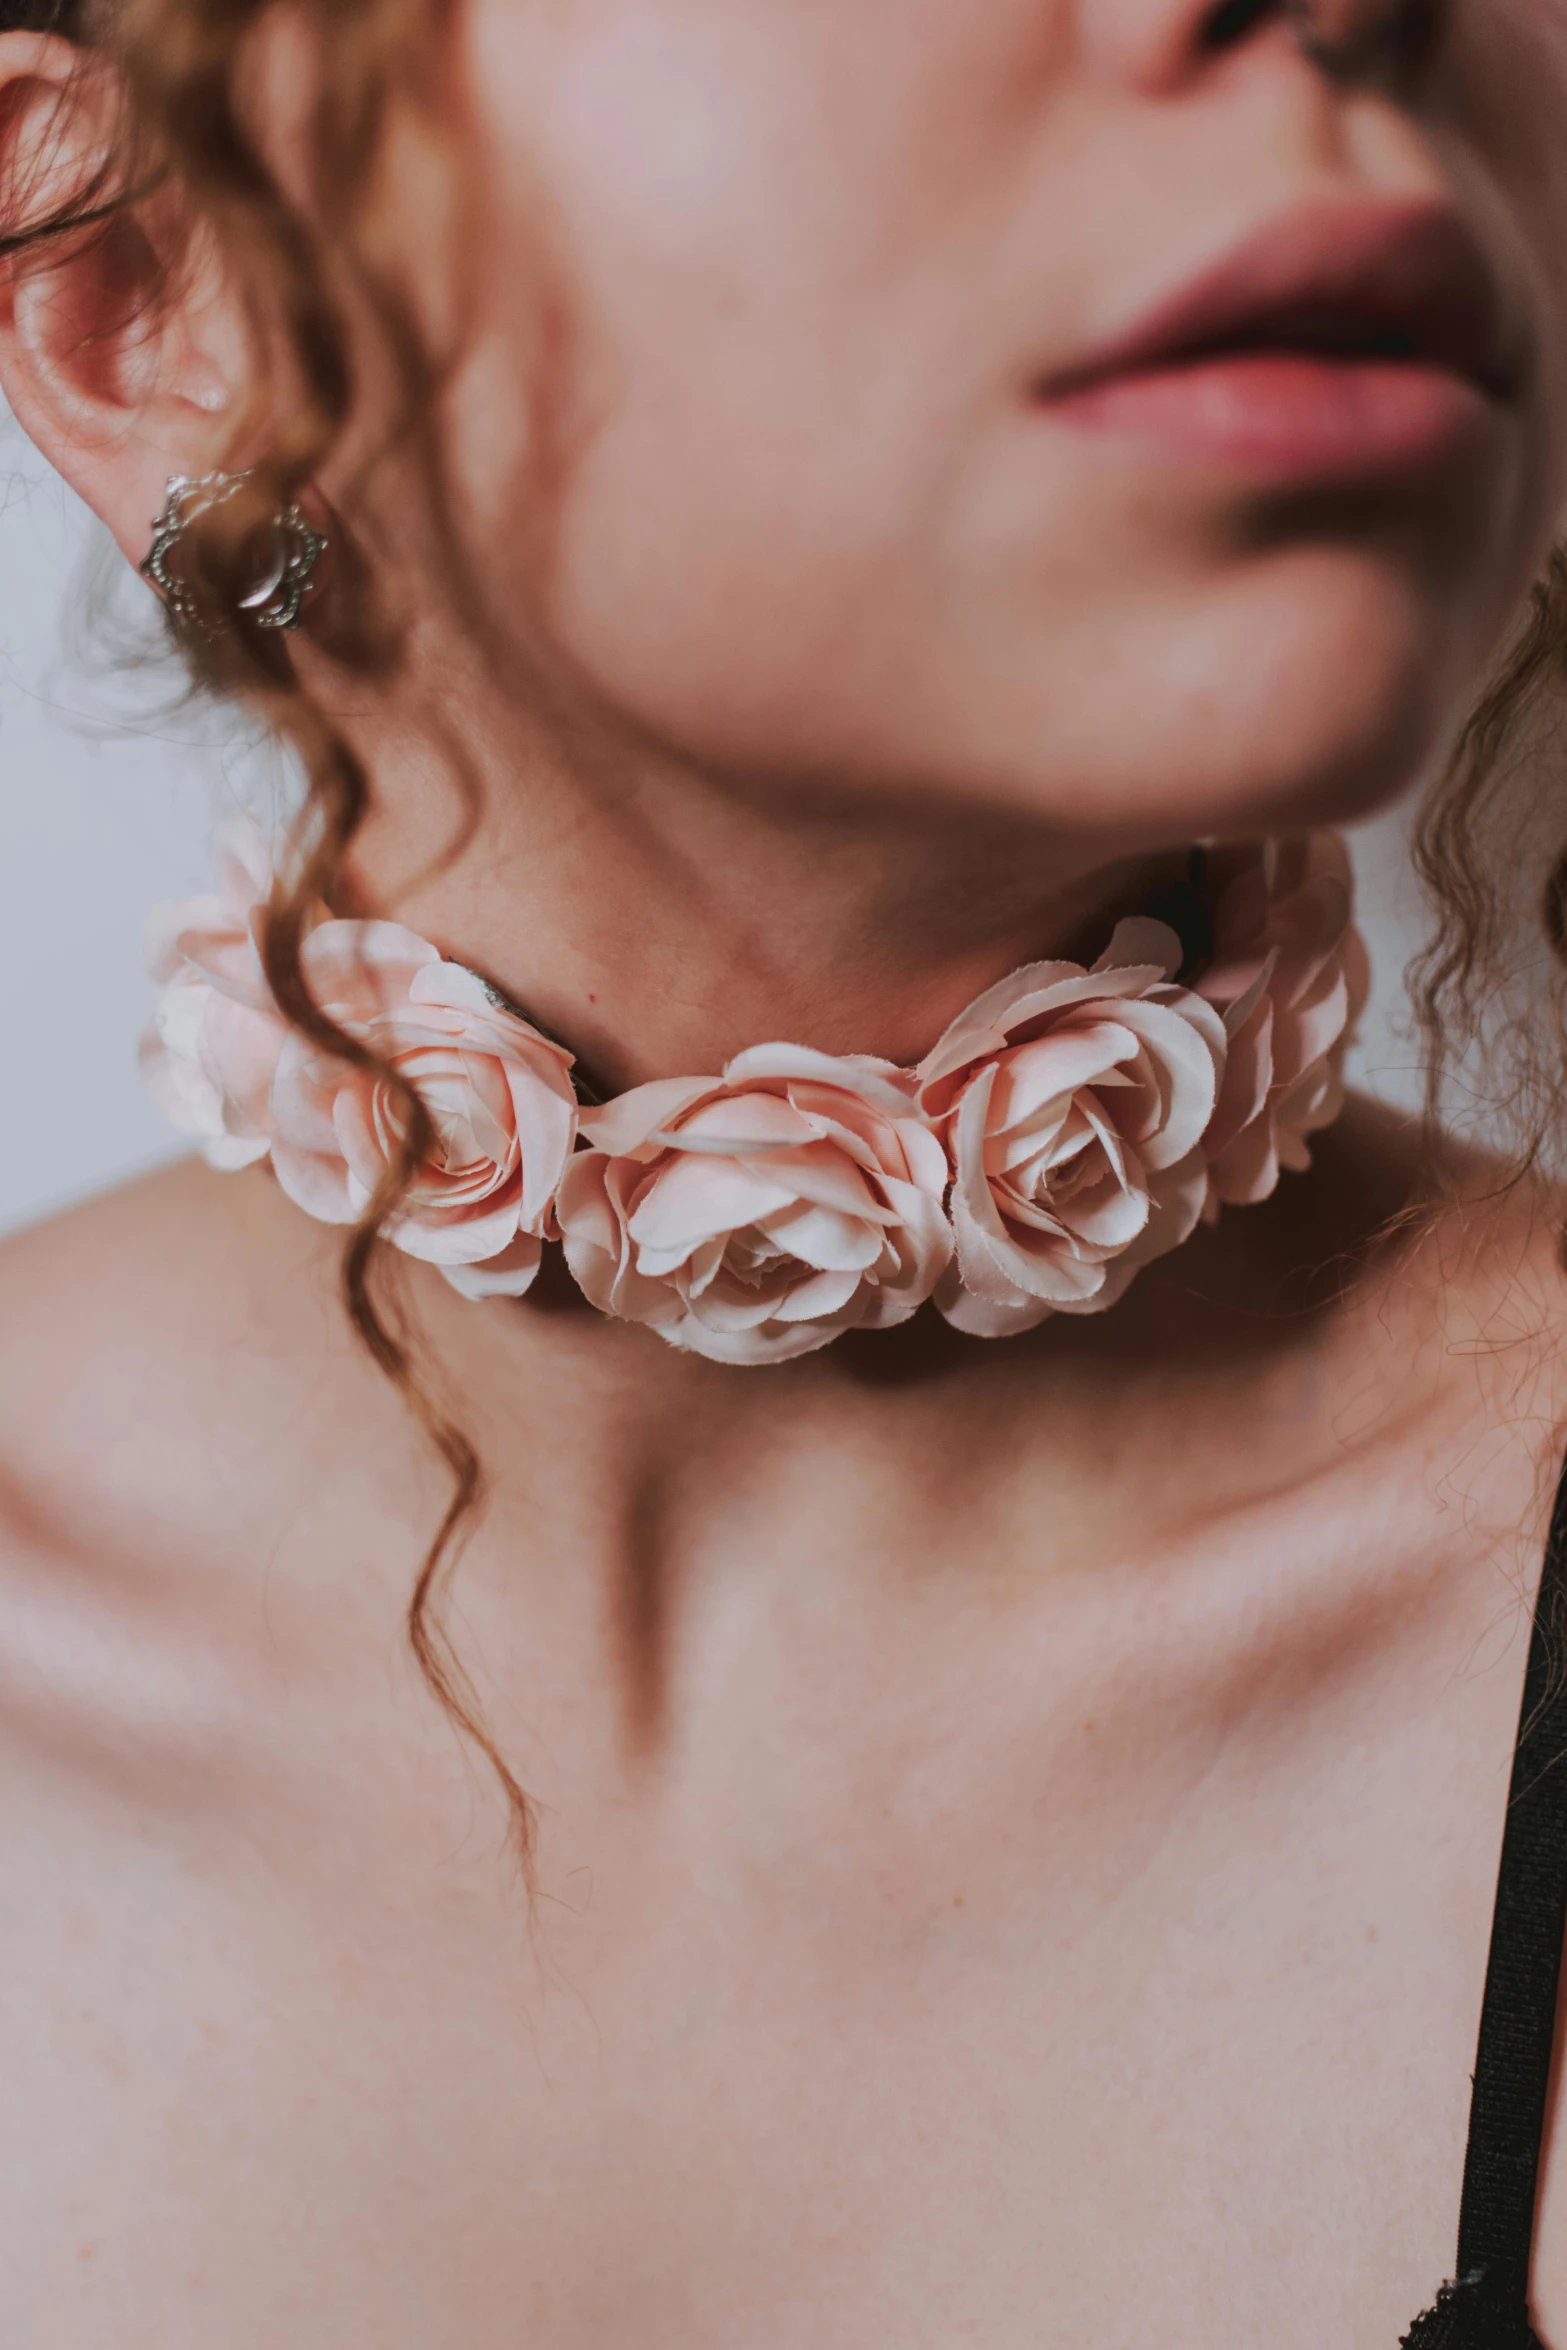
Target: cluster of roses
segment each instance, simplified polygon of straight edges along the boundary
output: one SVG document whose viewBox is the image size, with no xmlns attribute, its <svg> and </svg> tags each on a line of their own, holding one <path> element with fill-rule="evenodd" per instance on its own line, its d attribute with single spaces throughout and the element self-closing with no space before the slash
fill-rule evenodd
<svg viewBox="0 0 1567 2350">
<path fill-rule="evenodd" d="M 717 1077 L 655 1081 L 591 1111 L 578 1106 L 569 1056 L 477 977 L 398 924 L 319 919 L 304 938 L 302 975 L 321 1010 L 414 1088 L 428 1113 L 434 1141 L 387 1237 L 475 1298 L 524 1295 L 554 1239 L 592 1304 L 716 1361 L 753 1364 L 804 1355 L 853 1327 L 889 1328 L 931 1299 L 959 1329 L 992 1338 L 1112 1305 L 1142 1266 L 1177 1246 L 1220 1205 L 1261 1201 L 1341 1108 L 1343 1056 L 1368 989 L 1344 843 L 1324 832 L 1215 860 L 1214 955 L 1193 988 L 1174 983 L 1183 952 L 1172 931 L 1148 918 L 1124 921 L 1093 971 L 1063 961 L 1033 964 L 992 988 L 960 1015 L 918 1070 L 775 1043 L 744 1052 Z M 262 834 L 241 819 L 219 839 L 219 893 L 154 915 L 148 961 L 164 989 L 141 1056 L 154 1098 L 220 1170 L 269 1158 L 284 1192 L 314 1218 L 347 1225 L 361 1219 L 399 1146 L 395 1099 L 384 1080 L 331 1056 L 289 1027 L 272 1002 L 257 941 L 275 879 Z"/>
</svg>

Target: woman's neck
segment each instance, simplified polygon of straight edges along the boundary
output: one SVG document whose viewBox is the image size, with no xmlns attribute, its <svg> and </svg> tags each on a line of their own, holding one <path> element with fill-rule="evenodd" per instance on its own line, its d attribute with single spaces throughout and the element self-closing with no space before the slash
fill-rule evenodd
<svg viewBox="0 0 1567 2350">
<path fill-rule="evenodd" d="M 431 790 L 432 759 L 411 751 L 406 737 L 376 746 L 377 805 L 353 852 L 352 896 L 366 909 L 392 915 L 486 976 L 577 1053 L 588 1075 L 612 1091 L 658 1076 L 713 1073 L 745 1046 L 779 1040 L 915 1063 L 955 1014 L 993 981 L 1035 958 L 1098 952 L 1114 915 L 1136 910 L 1184 870 L 1184 855 L 1116 855 L 1102 844 L 1051 836 L 1028 818 L 894 797 L 863 798 L 709 777 L 649 753 L 570 760 L 536 740 L 504 759 L 467 750 L 472 828 L 449 760 L 449 789 Z"/>
</svg>

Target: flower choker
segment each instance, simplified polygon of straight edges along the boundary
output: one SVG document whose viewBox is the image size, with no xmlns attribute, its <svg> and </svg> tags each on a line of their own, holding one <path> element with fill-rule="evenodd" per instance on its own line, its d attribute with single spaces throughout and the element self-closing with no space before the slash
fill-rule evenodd
<svg viewBox="0 0 1567 2350">
<path fill-rule="evenodd" d="M 523 1296 L 555 1240 L 586 1297 L 607 1315 L 648 1325 L 670 1344 L 731 1365 L 780 1361 L 812 1352 L 848 1330 L 902 1324 L 929 1299 L 960 1331 L 996 1338 L 1113 1305 L 1143 1266 L 1178 1246 L 1222 1205 L 1261 1202 L 1343 1106 L 1343 1057 L 1369 992 L 1366 953 L 1353 923 L 1350 858 L 1337 834 L 1321 833 L 1209 856 L 1211 952 L 1182 985 L 1183 947 L 1171 928 L 1146 916 L 1123 921 L 1092 971 L 1062 960 L 1032 964 L 990 989 L 955 1020 L 918 1069 L 770 1043 L 742 1053 L 718 1076 L 657 1080 L 598 1107 L 578 1104 L 569 1051 L 540 1032 L 485 981 L 396 923 L 315 918 L 300 949 L 305 985 L 330 1019 L 413 1087 L 429 1113 L 434 1143 L 385 1238 L 475 1299 Z M 158 1105 L 221 1171 L 268 1159 L 286 1195 L 320 1221 L 351 1226 L 365 1213 L 397 1148 L 394 1096 L 383 1080 L 332 1057 L 286 1024 L 265 979 L 259 942 L 276 875 L 260 829 L 237 818 L 219 835 L 217 894 L 155 911 L 147 961 L 163 992 L 140 1049 L 144 1076 Z"/>
</svg>

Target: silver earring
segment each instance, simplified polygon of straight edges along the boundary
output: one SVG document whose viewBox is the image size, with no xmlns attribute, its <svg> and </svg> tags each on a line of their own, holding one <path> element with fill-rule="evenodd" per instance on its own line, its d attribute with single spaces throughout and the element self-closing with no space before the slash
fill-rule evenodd
<svg viewBox="0 0 1567 2350">
<path fill-rule="evenodd" d="M 155 521 L 153 544 L 140 570 L 161 595 L 176 625 L 202 635 L 221 633 L 221 627 L 179 573 L 175 561 L 181 542 L 194 523 L 243 492 L 253 476 L 218 472 L 201 478 L 171 477 L 164 507 Z M 307 521 L 298 504 L 292 502 L 275 514 L 270 525 L 270 544 L 255 584 L 237 599 L 237 612 L 246 615 L 258 628 L 283 632 L 296 627 L 330 539 Z"/>
</svg>

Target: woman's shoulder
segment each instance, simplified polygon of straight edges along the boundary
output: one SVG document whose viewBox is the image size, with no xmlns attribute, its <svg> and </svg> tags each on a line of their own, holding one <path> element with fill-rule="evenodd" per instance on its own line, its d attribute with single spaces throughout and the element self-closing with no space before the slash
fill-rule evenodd
<svg viewBox="0 0 1567 2350">
<path fill-rule="evenodd" d="M 31 1499 L 30 1520 L 69 1541 L 77 1515 L 104 1507 L 122 1529 L 147 1521 L 169 1526 L 198 1502 L 214 1439 L 252 1425 L 280 1374 L 299 1376 L 324 1337 L 330 1276 L 317 1232 L 282 1214 L 265 1180 L 214 1176 L 198 1162 L 182 1162 L 8 1237 L 0 1247 L 0 1456 L 10 1494 L 22 1487 Z"/>
<path fill-rule="evenodd" d="M 1489 1437 L 1500 1449 L 1555 1462 L 1567 1424 L 1567 1187 L 1539 1168 L 1524 1170 L 1364 1099 L 1353 1102 L 1341 1128 L 1318 1142 L 1316 1169 L 1334 1203 L 1318 1226 L 1313 1254 L 1328 1292 L 1345 1300 L 1336 1338 L 1346 1383 L 1379 1397 L 1389 1425 L 1405 1430 L 1414 1451 L 1462 1459 Z"/>
<path fill-rule="evenodd" d="M 1427 1134 L 1418 1123 L 1393 1118 L 1378 1107 L 1362 1129 L 1387 1164 L 1395 1164 L 1408 1199 L 1389 1218 L 1375 1244 L 1386 1266 L 1384 1315 L 1408 1314 L 1410 1328 L 1427 1332 L 1422 1369 L 1460 1397 L 1469 1396 L 1478 1420 L 1548 1430 L 1552 1444 L 1567 1418 L 1567 1183 L 1539 1166 L 1522 1169 L 1493 1153 Z"/>
<path fill-rule="evenodd" d="M 1428 1130 L 1423 1122 L 1366 1096 L 1352 1096 L 1338 1125 L 1314 1139 L 1310 1173 L 1285 1177 L 1265 1207 L 1225 1214 L 1238 1242 L 1248 1219 L 1254 1240 L 1241 1243 L 1237 1262 L 1257 1268 L 1265 1293 L 1337 1319 L 1341 1328 L 1387 1328 L 1390 1318 L 1405 1326 L 1388 1355 L 1394 1371 L 1417 1366 L 1404 1350 L 1417 1323 L 1428 1333 L 1418 1360 L 1423 1373 L 1436 1361 L 1474 1366 L 1490 1360 L 1548 1375 L 1567 1338 L 1567 1182 Z"/>
<path fill-rule="evenodd" d="M 287 1214 L 264 1178 L 215 1176 L 198 1164 L 178 1164 L 10 1237 L 0 1247 L 0 1740 L 98 1762 L 142 1738 L 173 1736 L 190 1703 L 242 1722 L 241 1683 L 255 1683 L 267 1636 L 266 1583 L 323 1468 L 353 1443 L 351 1412 L 367 1384 L 334 1297 L 334 1238 Z"/>
</svg>

